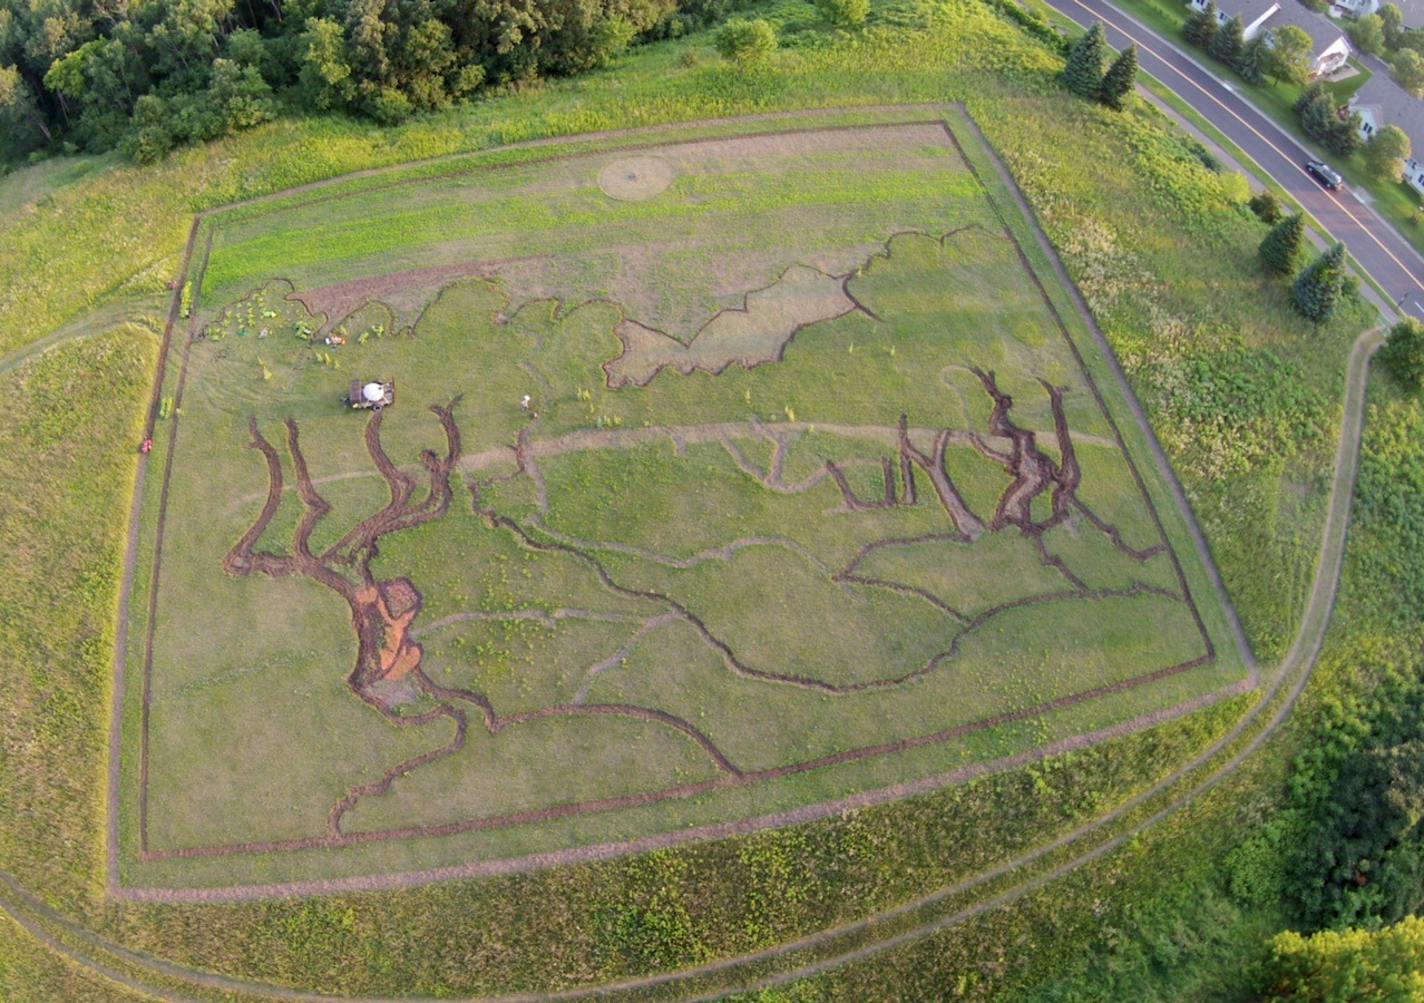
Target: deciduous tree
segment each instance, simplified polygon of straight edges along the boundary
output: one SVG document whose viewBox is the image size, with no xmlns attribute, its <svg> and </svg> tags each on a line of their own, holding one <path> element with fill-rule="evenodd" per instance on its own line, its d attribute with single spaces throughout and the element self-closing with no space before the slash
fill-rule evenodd
<svg viewBox="0 0 1424 1003">
<path fill-rule="evenodd" d="M 1385 4 L 1379 10 L 1377 15 L 1380 19 L 1385 50 L 1393 50 L 1399 48 L 1405 30 L 1402 11 L 1396 4 Z"/>
<path fill-rule="evenodd" d="M 1384 22 L 1378 14 L 1370 14 L 1359 18 L 1351 27 L 1348 32 L 1357 49 L 1372 55 L 1378 55 L 1384 51 L 1385 45 Z"/>
<path fill-rule="evenodd" d="M 1289 930 L 1277 935 L 1271 942 L 1263 994 L 1272 1003 L 1327 1003 L 1359 1000 L 1402 1001 L 1424 998 L 1424 920 L 1409 915 L 1393 926 L 1374 932 L 1356 929 L 1320 931 L 1308 937 Z"/>
<path fill-rule="evenodd" d="M 1271 56 L 1268 74 L 1277 82 L 1304 84 L 1309 74 L 1314 42 L 1303 29 L 1294 25 L 1285 25 L 1270 31 L 1271 45 Z"/>
<path fill-rule="evenodd" d="M 1401 178 L 1404 162 L 1412 154 L 1409 136 L 1396 126 L 1387 126 L 1376 132 L 1364 146 L 1364 159 L 1367 168 L 1372 175 L 1380 179 L 1397 181 Z"/>
<path fill-rule="evenodd" d="M 841 28 L 853 28 L 866 22 L 870 9 L 870 0 L 815 0 L 815 5 L 825 19 L 831 24 Z"/>
<path fill-rule="evenodd" d="M 1415 50 L 1405 48 L 1395 53 L 1392 62 L 1393 75 L 1401 87 L 1418 97 L 1424 92 L 1424 56 Z"/>
</svg>

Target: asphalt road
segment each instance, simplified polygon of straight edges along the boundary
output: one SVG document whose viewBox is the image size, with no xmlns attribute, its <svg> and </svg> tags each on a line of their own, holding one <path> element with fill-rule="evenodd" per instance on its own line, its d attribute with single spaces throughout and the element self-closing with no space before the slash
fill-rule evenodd
<svg viewBox="0 0 1424 1003">
<path fill-rule="evenodd" d="M 1112 46 L 1119 49 L 1136 42 L 1142 70 L 1161 81 L 1234 143 L 1300 203 L 1337 240 L 1342 241 L 1357 261 L 1392 298 L 1412 315 L 1424 319 L 1424 260 L 1398 233 L 1346 187 L 1334 193 L 1323 189 L 1302 167 L 1313 156 L 1291 136 L 1234 90 L 1238 84 L 1223 67 L 1220 77 L 1187 55 L 1175 41 L 1168 41 L 1106 0 L 1046 0 L 1048 5 L 1084 27 L 1100 21 Z"/>
</svg>

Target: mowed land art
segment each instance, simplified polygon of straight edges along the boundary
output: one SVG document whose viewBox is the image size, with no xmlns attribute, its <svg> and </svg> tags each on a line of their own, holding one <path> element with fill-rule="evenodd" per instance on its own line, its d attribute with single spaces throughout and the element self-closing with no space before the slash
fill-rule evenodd
<svg viewBox="0 0 1424 1003">
<path fill-rule="evenodd" d="M 951 782 L 1045 747 L 1066 748 L 1186 711 L 1246 679 L 1215 591 L 1117 385 L 966 118 L 949 107 L 763 119 L 452 163 L 419 178 L 372 178 L 215 213 L 201 223 L 187 275 L 193 310 L 172 335 L 129 609 L 116 847 L 121 888 L 215 890 L 293 882 L 470 873 L 788 821 Z M 377 413 L 341 404 L 352 380 L 393 380 L 398 402 Z"/>
</svg>

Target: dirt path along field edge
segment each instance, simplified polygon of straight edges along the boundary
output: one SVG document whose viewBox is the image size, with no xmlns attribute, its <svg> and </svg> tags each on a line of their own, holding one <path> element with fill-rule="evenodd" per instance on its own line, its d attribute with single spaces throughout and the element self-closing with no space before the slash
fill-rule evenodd
<svg viewBox="0 0 1424 1003">
<path fill-rule="evenodd" d="M 1267 699 L 1277 694 L 1295 669 L 1302 669 L 1287 699 L 1258 736 L 1202 784 L 1135 828 L 1139 832 L 1191 801 L 1225 777 L 1273 733 L 1287 717 L 1309 676 L 1323 639 L 1339 580 L 1364 414 L 1364 389 L 1370 357 L 1382 340 L 1378 332 L 1369 332 L 1358 339 L 1350 355 L 1342 428 L 1332 489 L 1315 578 L 1305 616 L 1277 681 Z M 874 945 L 854 954 L 845 954 L 757 983 L 768 985 L 805 977 L 944 928 L 1012 900 L 1112 850 L 1127 837 L 1120 837 L 1024 884 L 965 911 L 916 929 L 898 941 Z M 161 976 L 187 978 L 197 984 L 211 985 L 211 975 L 134 954 L 110 944 L 30 898 L 45 921 L 62 926 L 100 950 L 123 952 L 135 963 Z M 1115 812 L 1062 837 L 1055 843 L 1061 846 L 1101 827 L 1197 767 L 1249 726 L 1259 712 L 1249 715 L 1232 732 L 1199 757 Z M 298 991 L 223 979 L 224 990 L 269 998 L 296 1000 L 332 998 Z M 844 931 L 831 929 L 763 954 L 716 963 L 721 969 L 805 948 L 817 940 L 826 941 Z M 653 983 L 641 980 L 573 991 L 581 995 L 594 995 Z M 60 951 L 71 960 L 102 975 L 103 967 L 76 952 Z M 669 975 L 659 981 L 692 977 L 707 969 L 691 969 Z M 23 908 L 8 901 L 0 903 L 28 928 L 20 912 Z M 1023 857 L 1002 866 L 997 873 L 1004 873 L 1032 861 Z M 24 893 L 6 874 L 0 876 L 12 893 Z M 153 993 L 152 989 L 133 983 L 133 989 Z M 161 991 L 157 998 L 179 999 Z M 1041 857 L 1046 850 L 1032 853 L 1033 860 Z"/>
</svg>

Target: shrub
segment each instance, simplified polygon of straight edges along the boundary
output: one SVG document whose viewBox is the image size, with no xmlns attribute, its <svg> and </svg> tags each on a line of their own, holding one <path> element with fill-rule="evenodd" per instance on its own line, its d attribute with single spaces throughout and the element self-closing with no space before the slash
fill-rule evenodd
<svg viewBox="0 0 1424 1003">
<path fill-rule="evenodd" d="M 726 23 L 716 36 L 716 47 L 723 56 L 744 68 L 765 65 L 778 45 L 776 30 L 766 19 L 733 18 Z"/>
<path fill-rule="evenodd" d="M 868 16 L 870 8 L 870 0 L 814 0 L 816 8 L 829 23 L 841 28 L 852 28 L 863 24 Z"/>
<path fill-rule="evenodd" d="M 1362 930 L 1322 931 L 1309 937 L 1289 931 L 1277 935 L 1271 942 L 1264 995 L 1268 1000 L 1286 1003 L 1313 1001 L 1380 1000 L 1418 1000 L 1424 992 L 1424 920 L 1408 916 L 1395 926 L 1372 933 Z"/>
<path fill-rule="evenodd" d="M 1380 362 L 1391 375 L 1410 391 L 1417 392 L 1424 383 L 1424 324 L 1414 318 L 1406 318 L 1391 328 L 1384 347 L 1379 352 Z"/>
</svg>

